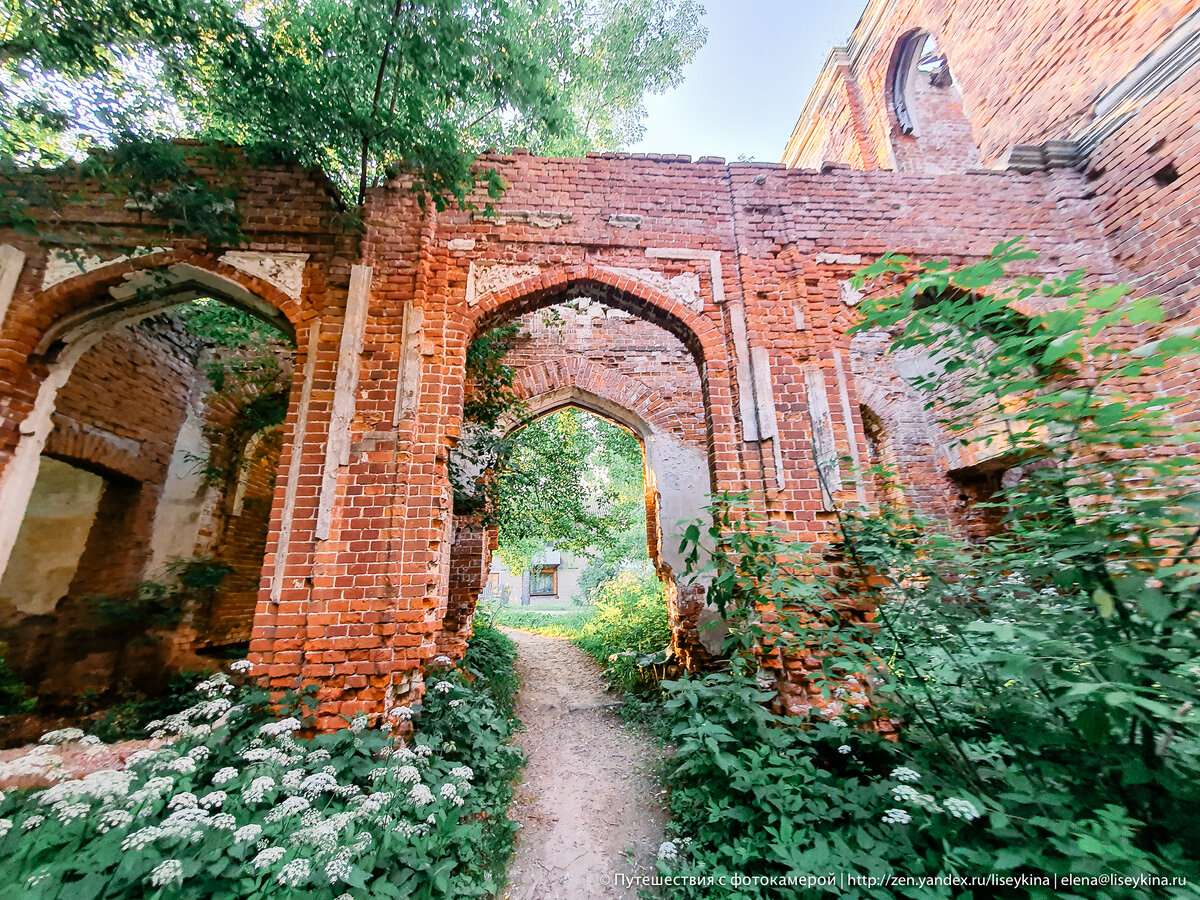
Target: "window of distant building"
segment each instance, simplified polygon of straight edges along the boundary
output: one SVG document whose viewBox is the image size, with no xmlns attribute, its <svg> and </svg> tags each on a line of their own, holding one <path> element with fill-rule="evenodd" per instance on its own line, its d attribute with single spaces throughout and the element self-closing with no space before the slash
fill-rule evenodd
<svg viewBox="0 0 1200 900">
<path fill-rule="evenodd" d="M 544 566 L 530 574 L 530 595 L 557 595 L 557 586 L 558 566 Z"/>
</svg>

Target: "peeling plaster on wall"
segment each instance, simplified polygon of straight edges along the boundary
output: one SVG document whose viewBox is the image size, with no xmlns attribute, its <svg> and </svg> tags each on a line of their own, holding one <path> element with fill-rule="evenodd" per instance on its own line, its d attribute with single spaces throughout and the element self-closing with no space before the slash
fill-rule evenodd
<svg viewBox="0 0 1200 900">
<path fill-rule="evenodd" d="M 786 487 L 786 477 L 778 432 L 778 421 L 774 399 L 773 381 L 771 373 L 769 350 L 765 347 L 755 346 L 750 348 L 757 417 L 761 439 L 771 439 L 775 470 L 776 487 L 781 490 Z"/>
<path fill-rule="evenodd" d="M 397 382 L 397 395 L 393 418 L 393 425 L 399 425 L 405 414 L 415 412 L 420 389 L 421 375 L 421 340 L 423 317 L 423 309 L 406 300 L 403 311 L 401 327 L 401 356 Z"/>
<path fill-rule="evenodd" d="M 296 423 L 290 449 L 279 536 L 276 548 L 269 597 L 272 602 L 278 603 L 282 594 L 283 582 L 290 546 L 290 540 L 300 478 L 300 469 L 307 436 L 309 412 L 322 325 L 322 319 L 316 318 L 308 328 L 307 349 L 301 393 L 298 406 Z"/>
<path fill-rule="evenodd" d="M 198 378 L 189 396 L 187 414 L 180 428 L 156 511 L 151 532 L 150 551 L 144 573 L 148 580 L 161 573 L 171 558 L 191 555 L 196 549 L 209 491 L 196 465 L 197 458 L 207 459 L 211 450 L 203 432 L 204 411 L 203 397 L 208 385 L 206 379 Z"/>
<path fill-rule="evenodd" d="M 345 318 L 340 349 L 318 511 L 316 534 L 318 540 L 328 539 L 330 533 L 338 470 L 350 462 L 351 432 L 350 427 L 354 412 L 365 326 L 370 298 L 372 267 L 363 265 L 353 265 L 351 269 Z"/>
<path fill-rule="evenodd" d="M 23 269 L 26 258 L 26 254 L 9 244 L 0 245 L 0 324 L 2 326 L 10 304 L 20 275 Z"/>
<path fill-rule="evenodd" d="M 103 258 L 97 255 L 85 256 L 80 253 L 66 250 L 57 250 L 50 253 L 47 259 L 42 285 L 43 290 L 72 278 L 100 268 L 168 249 L 160 247 L 138 247 L 132 254 Z"/>
<path fill-rule="evenodd" d="M 478 298 L 499 289 L 535 276 L 541 272 L 537 265 L 510 265 L 499 263 L 480 262 L 472 261 L 469 268 L 466 289 L 466 303 L 472 307 L 477 304 Z"/>
<path fill-rule="evenodd" d="M 253 251 L 228 251 L 219 260 L 250 275 L 266 280 L 294 299 L 299 299 L 302 293 L 304 272 L 309 257 L 308 253 L 288 253 L 282 252 L 272 253 Z"/>
<path fill-rule="evenodd" d="M 760 432 L 755 407 L 744 304 L 740 297 L 731 298 L 728 303 L 724 289 L 721 256 L 720 251 L 670 247 L 652 247 L 645 250 L 645 255 L 650 258 L 658 258 L 688 260 L 704 260 L 708 262 L 713 295 L 716 305 L 728 311 L 730 328 L 733 338 L 735 354 L 735 369 L 739 392 L 739 409 L 743 432 L 743 439 L 748 442 L 760 441 Z"/>
<path fill-rule="evenodd" d="M 606 268 L 606 271 L 630 276 L 678 300 L 686 306 L 698 312 L 703 310 L 703 300 L 701 296 L 699 276 L 694 273 L 687 273 L 668 278 L 656 270 L 645 268 Z"/>
<path fill-rule="evenodd" d="M 828 511 L 834 508 L 834 494 L 843 488 L 831 414 L 823 371 L 818 365 L 804 366 L 805 391 L 812 434 L 813 449 L 820 477 L 820 489 L 823 508 Z"/>
</svg>

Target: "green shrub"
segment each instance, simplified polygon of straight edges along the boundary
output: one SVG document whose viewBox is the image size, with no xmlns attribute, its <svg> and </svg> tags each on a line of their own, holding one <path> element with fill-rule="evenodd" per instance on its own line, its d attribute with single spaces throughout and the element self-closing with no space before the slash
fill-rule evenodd
<svg viewBox="0 0 1200 900">
<path fill-rule="evenodd" d="M 8 648 L 0 643 L 0 717 L 26 712 L 32 709 L 36 703 L 36 698 L 28 696 L 28 689 L 24 682 L 6 666 L 4 656 Z"/>
<path fill-rule="evenodd" d="M 144 738 L 146 725 L 155 720 L 165 719 L 188 708 L 195 702 L 195 686 L 208 677 L 208 673 L 184 671 L 173 676 L 162 693 L 155 696 L 148 696 L 140 692 L 122 690 L 118 701 L 107 709 L 103 717 L 90 727 L 90 732 L 105 742 Z M 94 706 L 100 699 L 90 690 L 80 703 L 86 713 L 86 706 Z"/>
<path fill-rule="evenodd" d="M 666 660 L 671 639 L 664 588 L 653 572 L 626 569 L 615 577 L 602 583 L 597 590 L 593 615 L 580 630 L 574 642 L 607 668 L 606 675 L 613 684 L 625 690 L 638 689 L 656 681 Z"/>
<path fill-rule="evenodd" d="M 0 803 L 0 897 L 7 898 L 261 898 L 459 898 L 492 896 L 501 884 L 516 828 L 506 815 L 522 754 L 507 743 L 514 725 L 495 700 L 485 670 L 509 680 L 502 641 L 486 634 L 474 655 L 475 677 L 454 668 L 432 672 L 422 709 L 392 709 L 392 721 L 416 716 L 415 733 L 404 748 L 383 728 L 369 728 L 364 716 L 342 731 L 303 739 L 305 705 L 290 697 L 273 713 L 264 692 L 236 686 L 222 673 L 198 684 L 201 702 L 154 725 L 155 733 L 175 738 L 160 750 L 143 750 L 130 758 L 128 770 L 100 772 L 43 790 L 10 792 Z M 47 735 L 50 741 L 75 739 L 75 734 Z"/>
<path fill-rule="evenodd" d="M 491 610 L 492 620 L 497 626 L 516 629 L 554 637 L 574 638 L 595 613 L 591 608 L 583 608 L 562 612 L 547 612 L 528 607 L 512 606 L 499 606 Z"/>
<path fill-rule="evenodd" d="M 710 596 L 728 616 L 730 671 L 663 684 L 668 696 L 660 726 L 679 748 L 665 769 L 675 837 L 659 854 L 663 874 L 783 878 L 840 877 L 999 877 L 1009 886 L 853 884 L 851 894 L 866 896 L 1061 896 L 1055 875 L 1091 878 L 1073 891 L 1096 898 L 1195 897 L 1200 875 L 1200 715 L 1200 614 L 1196 461 L 1168 448 L 1196 437 L 1176 431 L 1167 399 L 1128 396 L 1128 381 L 1197 349 L 1195 336 L 1181 331 L 1142 347 L 1129 341 L 1132 326 L 1162 318 L 1154 303 L 1126 301 L 1127 289 L 1087 290 L 1078 274 L 1062 280 L 1004 279 L 1004 265 L 1030 257 L 1014 245 L 1002 245 L 988 262 L 956 271 L 939 262 L 919 268 L 899 296 L 865 303 L 866 327 L 892 329 L 896 346 L 928 353 L 934 375 L 921 383 L 947 427 L 997 458 L 1026 463 L 991 506 L 1003 528 L 986 539 L 956 540 L 944 523 L 927 522 L 902 507 L 840 512 L 842 571 L 834 583 L 808 551 L 739 510 L 715 507 L 713 528 L 688 530 L 694 560 L 702 540 L 711 545 Z M 822 664 L 808 674 L 823 696 L 824 712 L 783 719 L 762 705 L 774 697 L 779 669 L 765 666 L 757 647 L 773 643 Z M 793 897 L 796 888 L 768 882 L 733 890 L 700 884 L 674 888 L 676 897 Z M 904 259 L 886 258 L 865 274 L 890 276 L 906 270 Z M 851 610 L 876 605 L 875 634 Z M 873 730 L 888 721 L 899 728 L 899 742 L 885 741 Z"/>
</svg>

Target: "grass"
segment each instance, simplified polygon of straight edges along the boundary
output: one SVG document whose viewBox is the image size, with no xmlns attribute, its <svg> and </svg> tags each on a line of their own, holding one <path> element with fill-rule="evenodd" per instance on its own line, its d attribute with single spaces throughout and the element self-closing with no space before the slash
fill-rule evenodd
<svg viewBox="0 0 1200 900">
<path fill-rule="evenodd" d="M 584 626 L 595 614 L 594 608 L 586 607 L 573 607 L 564 611 L 556 612 L 517 606 L 496 606 L 487 611 L 492 625 L 516 629 L 554 637 L 576 638 Z"/>
</svg>

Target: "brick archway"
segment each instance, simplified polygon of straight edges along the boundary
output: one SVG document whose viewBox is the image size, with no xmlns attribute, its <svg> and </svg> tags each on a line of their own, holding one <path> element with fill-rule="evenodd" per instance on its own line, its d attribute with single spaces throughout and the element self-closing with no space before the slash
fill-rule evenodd
<svg viewBox="0 0 1200 900">
<path fill-rule="evenodd" d="M 678 549 L 682 534 L 678 520 L 701 517 L 711 489 L 711 468 L 706 449 L 681 439 L 685 431 L 673 406 L 643 383 L 612 368 L 577 356 L 569 356 L 520 368 L 514 379 L 514 390 L 524 406 L 521 415 L 509 413 L 497 425 L 504 434 L 512 434 L 534 419 L 573 406 L 622 425 L 636 436 L 643 449 L 648 556 L 667 591 L 667 604 L 675 656 L 691 668 L 707 659 L 713 650 L 702 645 L 697 625 L 705 606 L 702 585 L 676 583 L 686 567 Z M 450 585 L 438 643 L 440 652 L 460 653 L 490 566 L 496 538 L 471 517 L 456 523 L 451 560 Z"/>
<path fill-rule="evenodd" d="M 82 356 L 114 330 L 200 297 L 212 297 L 247 311 L 296 337 L 301 354 L 309 333 L 300 302 L 265 279 L 246 273 L 209 255 L 187 250 L 173 250 L 152 253 L 103 265 L 32 293 L 4 322 L 4 339 L 19 351 L 5 355 L 0 368 L 0 397 L 7 409 L 9 421 L 16 426 L 0 438 L 0 456 L 5 464 L 0 472 L 0 506 L 6 513 L 0 528 L 0 573 L 6 569 L 36 480 L 40 459 L 54 431 L 53 418 L 59 395 Z M 293 377 L 292 406 L 301 393 Z"/>
<path fill-rule="evenodd" d="M 693 355 L 703 371 L 706 367 L 723 366 L 726 360 L 725 344 L 719 328 L 709 319 L 695 312 L 678 299 L 647 285 L 628 275 L 590 264 L 577 266 L 561 266 L 550 268 L 535 276 L 495 290 L 479 299 L 472 324 L 474 333 L 478 334 L 504 321 L 580 295 L 592 297 L 609 306 L 622 310 L 663 328 L 678 337 Z"/>
</svg>

